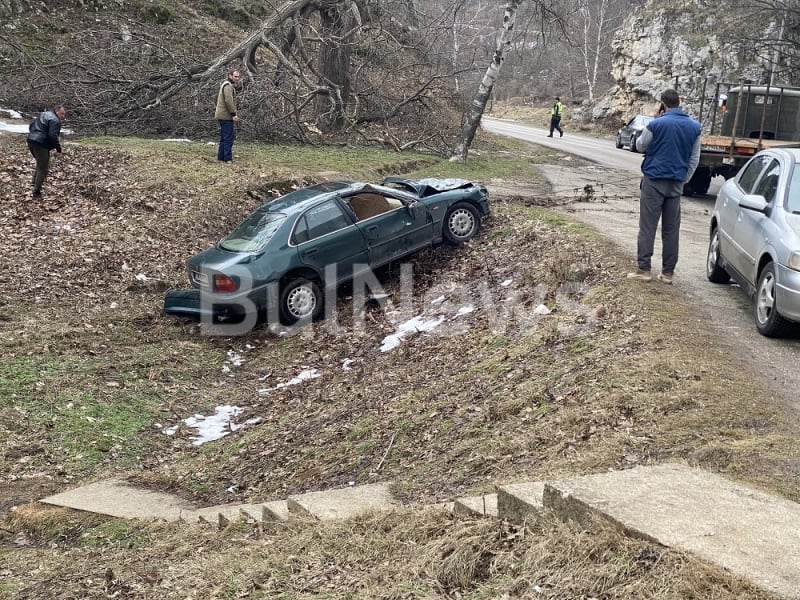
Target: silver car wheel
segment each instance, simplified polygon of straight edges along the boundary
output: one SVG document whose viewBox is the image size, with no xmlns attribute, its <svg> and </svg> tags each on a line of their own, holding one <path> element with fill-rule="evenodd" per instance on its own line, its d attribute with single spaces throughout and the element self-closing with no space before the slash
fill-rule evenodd
<svg viewBox="0 0 800 600">
<path fill-rule="evenodd" d="M 309 317 L 313 314 L 317 303 L 317 299 L 310 283 L 309 284 L 297 286 L 290 291 L 286 298 L 286 307 L 291 316 L 299 320 Z"/>
<path fill-rule="evenodd" d="M 475 227 L 475 220 L 471 212 L 463 208 L 453 211 L 450 216 L 448 225 L 452 233 L 458 237 L 462 238 L 470 235 Z"/>
<path fill-rule="evenodd" d="M 775 279 L 774 275 L 771 271 L 766 273 L 762 278 L 757 292 L 756 305 L 756 316 L 760 324 L 764 325 L 769 321 L 771 314 L 775 307 Z"/>
</svg>

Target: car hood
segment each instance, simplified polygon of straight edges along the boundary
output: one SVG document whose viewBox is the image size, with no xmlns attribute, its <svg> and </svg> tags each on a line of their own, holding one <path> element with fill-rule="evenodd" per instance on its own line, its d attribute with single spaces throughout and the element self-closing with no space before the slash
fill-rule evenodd
<svg viewBox="0 0 800 600">
<path fill-rule="evenodd" d="M 458 178 L 427 178 L 419 180 L 412 180 L 400 177 L 386 177 L 383 183 L 400 183 L 414 190 L 418 197 L 423 198 L 440 192 L 464 188 L 468 188 L 475 185 L 472 181 Z"/>
</svg>

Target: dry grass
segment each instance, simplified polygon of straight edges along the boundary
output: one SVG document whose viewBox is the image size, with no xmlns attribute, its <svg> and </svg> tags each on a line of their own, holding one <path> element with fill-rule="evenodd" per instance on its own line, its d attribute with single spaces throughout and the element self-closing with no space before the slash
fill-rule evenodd
<svg viewBox="0 0 800 600">
<path fill-rule="evenodd" d="M 286 338 L 261 328 L 242 338 L 204 337 L 196 325 L 160 316 L 164 288 L 183 285 L 183 260 L 225 232 L 255 205 L 247 189 L 290 185 L 307 174 L 249 160 L 228 170 L 200 153 L 162 151 L 154 168 L 152 148 L 133 145 L 122 151 L 106 143 L 73 149 L 43 203 L 18 202 L 15 195 L 29 177 L 21 144 L 7 148 L 0 230 L 8 241 L 0 257 L 6 267 L 0 276 L 0 365 L 3 507 L 23 504 L 0 524 L 0 597 L 17 598 L 685 598 L 767 598 L 764 594 L 690 557 L 606 530 L 577 531 L 546 516 L 525 524 L 458 518 L 424 507 L 469 493 L 492 492 L 496 485 L 671 461 L 687 462 L 798 500 L 791 483 L 799 463 L 795 415 L 767 398 L 735 354 L 712 338 L 679 289 L 657 285 L 644 296 L 623 277 L 629 259 L 582 227 L 539 207 L 547 198 L 496 197 L 484 233 L 467 247 L 428 250 L 413 257 L 414 293 L 404 299 L 397 268 L 380 275 L 397 312 L 407 300 L 417 314 L 453 313 L 471 302 L 477 310 L 447 322 L 449 327 L 410 337 L 392 352 L 380 352 L 381 342 L 400 322 L 399 313 L 358 304 L 343 292 L 335 318 Z M 68 485 L 109 475 L 122 476 L 206 503 L 265 500 L 355 482 L 392 481 L 405 509 L 342 523 L 235 524 L 220 532 L 193 526 L 133 523 L 24 504 Z M 161 429 L 221 404 L 236 404 L 261 422 L 211 444 L 194 447 L 188 427 L 169 438 Z M 292 387 L 281 385 L 308 367 L 323 375 Z M 554 312 L 542 317 L 532 311 L 541 303 Z"/>
</svg>

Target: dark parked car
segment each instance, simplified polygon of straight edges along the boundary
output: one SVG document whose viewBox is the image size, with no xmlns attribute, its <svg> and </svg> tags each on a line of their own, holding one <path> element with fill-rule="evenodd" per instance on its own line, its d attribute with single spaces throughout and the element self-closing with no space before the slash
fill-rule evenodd
<svg viewBox="0 0 800 600">
<path fill-rule="evenodd" d="M 488 195 L 485 187 L 460 179 L 426 179 L 417 181 L 388 176 L 381 184 L 340 181 L 326 182 L 296 190 L 263 204 L 232 232 L 213 247 L 190 258 L 187 262 L 188 275 L 193 289 L 167 292 L 164 309 L 167 314 L 209 319 L 215 322 L 244 318 L 256 314 L 259 319 L 288 324 L 319 317 L 323 310 L 324 291 L 424 248 L 443 241 L 459 245 L 476 235 L 489 212 Z"/>
<path fill-rule="evenodd" d="M 735 178 L 728 180 L 719 190 L 711 220 L 706 272 L 709 280 L 716 283 L 727 283 L 732 277 L 751 295 L 755 295 L 754 310 L 755 324 L 759 332 L 766 336 L 781 336 L 793 329 L 792 322 L 800 322 L 800 149 L 773 149 L 759 152 L 744 165 Z"/>
<path fill-rule="evenodd" d="M 631 151 L 636 151 L 636 147 L 635 143 L 636 139 L 641 132 L 654 117 L 647 115 L 637 115 L 631 119 L 618 130 L 616 141 L 616 148 L 622 148 L 627 145 Z"/>
</svg>

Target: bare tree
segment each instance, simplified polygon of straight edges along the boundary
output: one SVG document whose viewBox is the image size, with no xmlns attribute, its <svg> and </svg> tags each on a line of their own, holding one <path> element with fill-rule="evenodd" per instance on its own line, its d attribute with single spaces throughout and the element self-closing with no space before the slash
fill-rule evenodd
<svg viewBox="0 0 800 600">
<path fill-rule="evenodd" d="M 599 81 L 604 81 L 610 68 L 611 56 L 610 42 L 612 38 L 612 32 L 618 28 L 625 14 L 625 9 L 629 7 L 629 3 L 621 0 L 578 0 L 577 8 L 574 19 L 574 28 L 575 46 L 579 55 L 588 98 L 592 103 L 595 98 L 595 91 Z"/>
<path fill-rule="evenodd" d="M 451 156 L 450 160 L 465 162 L 467 157 L 468 150 L 473 140 L 493 87 L 499 76 L 506 56 L 510 48 L 516 20 L 516 12 L 523 0 L 509 0 L 506 4 L 502 22 L 502 27 L 498 37 L 495 52 L 474 97 L 459 138 Z"/>
</svg>

